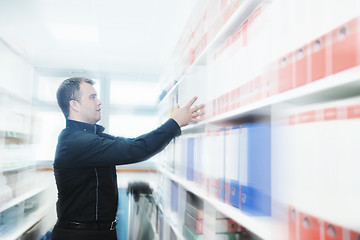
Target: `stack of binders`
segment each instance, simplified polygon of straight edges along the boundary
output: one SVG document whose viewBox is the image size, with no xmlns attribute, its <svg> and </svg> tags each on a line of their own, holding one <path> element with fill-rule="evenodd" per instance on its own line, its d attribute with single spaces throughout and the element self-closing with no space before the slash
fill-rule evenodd
<svg viewBox="0 0 360 240">
<path fill-rule="evenodd" d="M 226 240 L 239 240 L 243 239 L 242 237 L 242 233 L 244 230 L 240 225 L 231 219 L 226 217 L 215 209 L 209 203 L 204 203 L 204 220 L 203 231 L 204 231 L 202 240 L 203 239 Z"/>
<path fill-rule="evenodd" d="M 188 240 L 199 239 L 203 233 L 203 223 L 204 211 L 203 213 L 204 204 L 203 200 L 198 197 L 195 195 L 189 192 L 187 192 L 186 197 L 186 203 L 184 220 L 183 231 L 184 238 Z"/>
<path fill-rule="evenodd" d="M 249 215 L 262 216 L 271 216 L 271 210 L 271 128 L 269 123 L 248 123 L 237 126 L 226 128 L 225 141 L 225 202 L 239 209 L 243 212 Z"/>
</svg>

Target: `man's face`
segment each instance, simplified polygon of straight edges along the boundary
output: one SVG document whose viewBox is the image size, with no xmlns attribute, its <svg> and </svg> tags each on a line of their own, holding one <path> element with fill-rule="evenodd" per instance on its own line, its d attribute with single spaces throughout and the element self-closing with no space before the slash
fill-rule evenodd
<svg viewBox="0 0 360 240">
<path fill-rule="evenodd" d="M 98 122 L 101 118 L 101 101 L 97 98 L 97 94 L 94 88 L 91 84 L 85 82 L 81 82 L 83 83 L 80 83 L 80 90 L 81 96 L 79 102 L 79 113 L 82 120 L 87 123 L 94 124 Z"/>
</svg>

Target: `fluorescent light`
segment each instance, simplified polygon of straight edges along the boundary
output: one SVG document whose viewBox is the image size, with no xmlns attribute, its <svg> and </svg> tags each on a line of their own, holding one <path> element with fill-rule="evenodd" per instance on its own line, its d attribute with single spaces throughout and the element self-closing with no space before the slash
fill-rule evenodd
<svg viewBox="0 0 360 240">
<path fill-rule="evenodd" d="M 61 40 L 82 41 L 86 41 L 95 42 L 99 41 L 99 36 L 97 28 L 95 26 L 85 25 L 67 24 L 49 23 L 48 27 L 56 39 Z"/>
</svg>

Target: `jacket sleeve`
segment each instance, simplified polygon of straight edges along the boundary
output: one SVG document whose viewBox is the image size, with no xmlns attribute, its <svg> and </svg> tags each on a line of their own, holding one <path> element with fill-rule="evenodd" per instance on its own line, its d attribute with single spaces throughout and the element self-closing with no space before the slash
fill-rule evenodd
<svg viewBox="0 0 360 240">
<path fill-rule="evenodd" d="M 153 156 L 165 148 L 171 139 L 181 134 L 180 126 L 172 119 L 170 119 L 155 130 L 135 138 L 127 138 L 115 137 L 105 134 L 98 136 L 98 135 L 85 132 L 74 132 L 69 136 L 63 136 L 62 143 L 58 148 L 56 154 L 54 166 L 61 167 L 80 167 L 101 166 L 120 165 L 134 163 L 143 161 Z"/>
</svg>

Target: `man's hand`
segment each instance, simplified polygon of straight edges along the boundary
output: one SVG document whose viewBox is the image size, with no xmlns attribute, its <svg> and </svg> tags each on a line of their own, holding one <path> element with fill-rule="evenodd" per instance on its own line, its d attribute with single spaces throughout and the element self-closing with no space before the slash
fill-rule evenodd
<svg viewBox="0 0 360 240">
<path fill-rule="evenodd" d="M 188 125 L 190 123 L 196 123 L 200 120 L 196 118 L 203 114 L 204 114 L 204 112 L 200 112 L 199 110 L 204 108 L 204 104 L 199 105 L 192 108 L 191 107 L 197 99 L 197 97 L 194 97 L 190 102 L 183 107 L 180 108 L 179 104 L 173 111 L 173 115 L 172 117 L 178 124 L 181 127 Z"/>
</svg>

